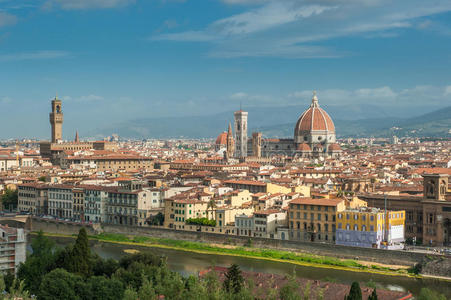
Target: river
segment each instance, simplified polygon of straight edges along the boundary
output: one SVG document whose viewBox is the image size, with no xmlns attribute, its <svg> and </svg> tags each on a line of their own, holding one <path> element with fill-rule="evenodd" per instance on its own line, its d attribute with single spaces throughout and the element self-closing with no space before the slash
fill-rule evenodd
<svg viewBox="0 0 451 300">
<path fill-rule="evenodd" d="M 364 284 L 370 281 L 374 282 L 378 288 L 401 291 L 409 291 L 414 295 L 418 295 L 422 287 L 426 287 L 444 294 L 451 298 L 451 282 L 432 279 L 417 279 L 400 276 L 381 275 L 362 272 L 353 272 L 333 269 L 295 265 L 288 263 L 276 262 L 250 258 L 231 256 L 212 254 L 202 254 L 177 250 L 124 245 L 91 240 L 90 244 L 93 251 L 103 258 L 110 258 L 119 259 L 126 254 L 124 250 L 129 249 L 133 249 L 141 251 L 151 251 L 157 254 L 166 256 L 169 268 L 184 275 L 194 274 L 213 265 L 227 267 L 234 263 L 238 264 L 242 270 L 286 275 L 295 272 L 298 277 L 306 278 L 314 280 L 329 280 L 341 283 L 351 284 L 354 280 Z M 75 241 L 69 238 L 51 237 L 56 241 L 57 245 L 62 247 Z"/>
</svg>

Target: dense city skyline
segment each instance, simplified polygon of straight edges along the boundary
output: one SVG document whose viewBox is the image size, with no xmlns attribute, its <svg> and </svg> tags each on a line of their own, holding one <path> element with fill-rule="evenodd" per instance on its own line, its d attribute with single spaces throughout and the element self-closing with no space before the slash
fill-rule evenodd
<svg viewBox="0 0 451 300">
<path fill-rule="evenodd" d="M 451 83 L 447 74 L 451 63 L 450 18 L 451 4 L 447 1 L 426 2 L 422 1 L 373 1 L 369 2 L 353 1 L 207 1 L 202 3 L 191 1 L 140 1 L 118 0 L 76 1 L 71 0 L 23 1 L 1 0 L 0 5 L 0 60 L 2 88 L 0 92 L 0 108 L 9 112 L 1 121 L 0 126 L 14 127 L 0 138 L 29 137 L 47 138 L 48 123 L 41 121 L 47 113 L 49 101 L 57 92 L 74 120 L 67 123 L 67 139 L 78 128 L 83 134 L 91 133 L 93 128 L 105 128 L 107 124 L 143 118 L 206 115 L 236 109 L 241 101 L 244 107 L 278 107 L 296 104 L 303 107 L 309 103 L 312 89 L 316 89 L 325 108 L 341 105 L 345 107 L 372 105 L 383 109 L 385 114 L 392 116 L 404 106 L 404 117 L 431 111 L 451 105 Z"/>
</svg>

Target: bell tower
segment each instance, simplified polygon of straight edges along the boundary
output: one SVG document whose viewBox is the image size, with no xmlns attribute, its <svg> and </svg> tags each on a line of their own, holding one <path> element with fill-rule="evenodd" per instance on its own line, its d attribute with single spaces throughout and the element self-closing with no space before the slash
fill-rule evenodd
<svg viewBox="0 0 451 300">
<path fill-rule="evenodd" d="M 448 174 L 423 174 L 423 190 L 424 198 L 427 200 L 445 201 L 448 185 Z"/>
<path fill-rule="evenodd" d="M 235 120 L 235 155 L 237 158 L 246 157 L 247 155 L 247 145 L 248 141 L 247 132 L 247 128 L 248 112 L 246 112 L 240 109 L 240 110 L 235 112 L 234 114 Z"/>
<path fill-rule="evenodd" d="M 57 143 L 57 142 L 62 140 L 62 130 L 63 118 L 62 105 L 62 101 L 55 96 L 51 103 L 51 107 L 52 111 L 50 112 L 49 116 L 51 127 L 51 142 L 53 143 Z"/>
</svg>

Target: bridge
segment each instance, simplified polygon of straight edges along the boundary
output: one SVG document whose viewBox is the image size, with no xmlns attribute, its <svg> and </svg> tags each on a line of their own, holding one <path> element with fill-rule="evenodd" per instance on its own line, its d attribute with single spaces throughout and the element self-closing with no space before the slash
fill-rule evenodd
<svg viewBox="0 0 451 300">
<path fill-rule="evenodd" d="M 10 227 L 21 228 L 23 228 L 27 230 L 31 230 L 32 228 L 32 219 L 30 215 L 22 215 L 10 214 L 0 215 L 0 224 L 2 225 L 6 225 Z"/>
</svg>

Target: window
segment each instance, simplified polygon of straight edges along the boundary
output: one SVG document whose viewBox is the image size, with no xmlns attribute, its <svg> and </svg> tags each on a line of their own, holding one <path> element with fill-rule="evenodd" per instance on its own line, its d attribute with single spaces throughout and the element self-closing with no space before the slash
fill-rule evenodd
<svg viewBox="0 0 451 300">
<path fill-rule="evenodd" d="M 338 214 L 338 219 L 342 219 L 342 214 L 340 214 L 342 213 Z"/>
<path fill-rule="evenodd" d="M 372 231 L 374 231 L 374 226 L 372 225 L 370 225 L 370 231 L 374 232 Z"/>
<path fill-rule="evenodd" d="M 350 215 L 348 214 L 346 214 L 346 219 L 349 220 L 350 219 Z"/>
<path fill-rule="evenodd" d="M 307 213 L 304 213 L 304 219 L 307 219 Z"/>
<path fill-rule="evenodd" d="M 354 231 L 358 231 L 358 226 L 356 223 L 354 226 Z"/>
<path fill-rule="evenodd" d="M 354 217 L 355 220 L 358 220 L 358 216 L 359 218 L 358 214 L 355 214 Z"/>
<path fill-rule="evenodd" d="M 348 224 L 346 224 L 346 230 L 350 230 L 350 225 Z"/>
<path fill-rule="evenodd" d="M 321 219 L 321 215 L 322 214 L 318 213 L 317 218 L 318 221 L 322 220 Z"/>
<path fill-rule="evenodd" d="M 371 215 L 370 217 L 370 221 L 374 221 L 374 215 Z"/>
</svg>

